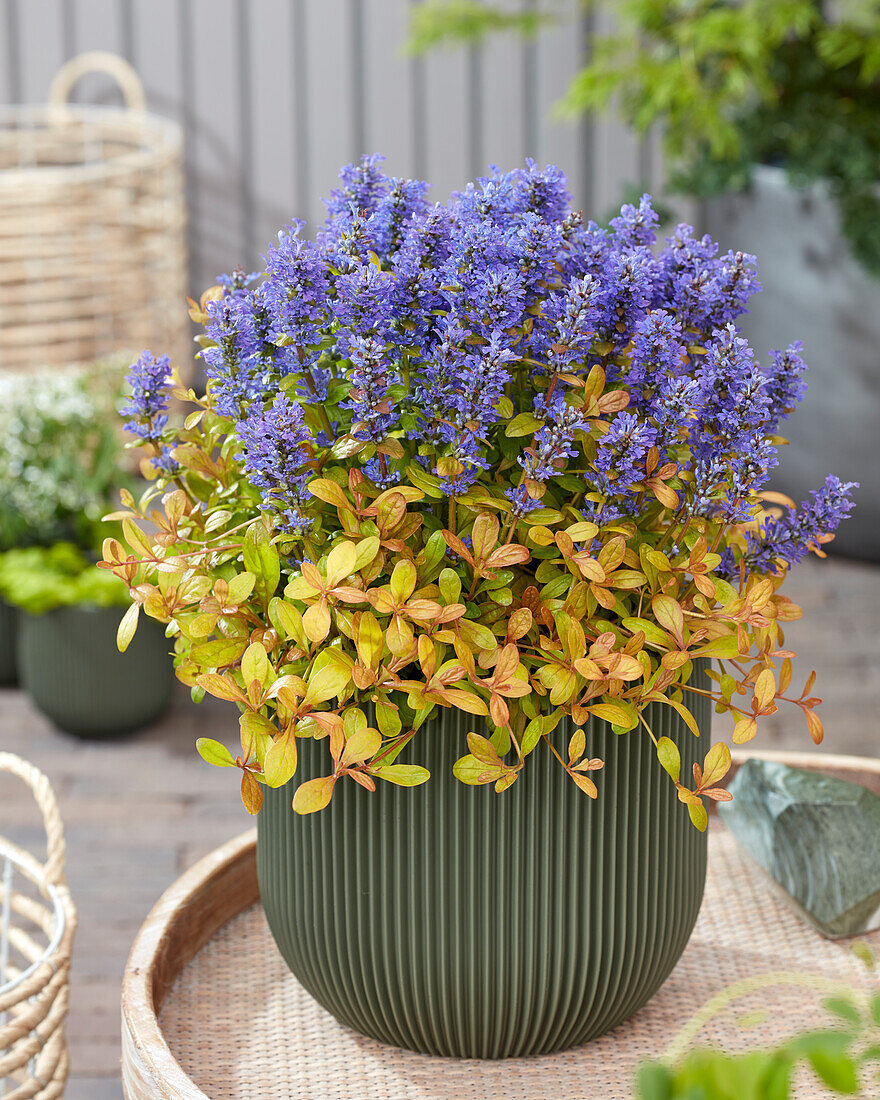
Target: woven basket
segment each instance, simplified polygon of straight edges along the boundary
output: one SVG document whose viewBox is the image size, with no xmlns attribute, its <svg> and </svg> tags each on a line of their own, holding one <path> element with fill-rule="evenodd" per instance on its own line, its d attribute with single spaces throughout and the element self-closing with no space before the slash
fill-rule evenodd
<svg viewBox="0 0 880 1100">
<path fill-rule="evenodd" d="M 69 972 L 76 913 L 63 876 L 65 844 L 57 803 L 46 777 L 36 768 L 10 753 L 0 753 L 0 770 L 17 776 L 31 788 L 43 815 L 47 836 L 47 858 L 45 864 L 0 836 L 0 1094 L 6 1100 L 53 1100 L 63 1094 L 68 1072 L 68 1054 L 63 1030 L 68 1008 Z"/>
<path fill-rule="evenodd" d="M 91 52 L 72 59 L 57 74 L 49 91 L 49 105 L 0 107 L 0 369 L 92 362 L 120 349 L 137 353 L 146 345 L 167 350 L 184 370 L 192 358 L 185 312 L 185 217 L 181 130 L 176 123 L 146 113 L 143 88 L 133 68 L 114 54 Z M 92 70 L 107 73 L 119 81 L 126 108 L 70 105 L 66 100 L 76 80 Z"/>
</svg>

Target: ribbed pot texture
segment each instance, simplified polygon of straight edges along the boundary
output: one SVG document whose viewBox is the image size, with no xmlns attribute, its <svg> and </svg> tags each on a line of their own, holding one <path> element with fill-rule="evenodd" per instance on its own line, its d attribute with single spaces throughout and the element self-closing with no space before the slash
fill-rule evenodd
<svg viewBox="0 0 880 1100">
<path fill-rule="evenodd" d="M 450 773 L 455 760 L 466 752 L 466 732 L 479 729 L 479 719 L 444 709 L 419 733 L 405 755 L 431 769 L 431 781 L 415 789 L 381 784 L 374 795 L 344 779 L 326 810 L 301 818 L 289 806 L 297 783 L 329 772 L 328 742 L 301 741 L 298 774 L 284 789 L 267 790 L 258 822 L 257 866 L 263 905 L 277 945 L 297 979 L 338 1020 L 365 1035 L 401 1047 L 437 1055 L 498 1058 L 547 1053 L 578 1045 L 616 1026 L 640 1008 L 666 979 L 687 944 L 701 903 L 706 869 L 706 836 L 694 829 L 644 730 L 617 737 L 606 724 L 592 719 L 587 728 L 587 754 L 604 758 L 597 801 L 581 793 L 543 744 L 535 749 L 518 781 L 506 792 L 462 786 Z M 683 775 L 709 747 L 710 708 L 708 698 L 691 695 L 687 698 L 704 736 L 697 742 L 672 708 L 654 704 L 645 716 L 656 734 L 672 737 L 681 749 Z M 575 726 L 561 723 L 552 739 L 560 750 Z M 707 683 L 701 667 L 692 683 Z"/>
<path fill-rule="evenodd" d="M 16 610 L 0 598 L 0 686 L 11 686 L 17 682 L 17 673 L 15 651 L 18 617 Z"/>
<path fill-rule="evenodd" d="M 115 636 L 123 608 L 63 607 L 41 615 L 21 614 L 17 652 L 21 686 L 29 693 L 35 705 L 63 731 L 85 738 L 108 738 L 134 731 L 157 718 L 169 705 L 173 680 L 170 646 L 159 623 L 142 617 L 135 636 L 125 653 L 118 653 Z"/>
</svg>

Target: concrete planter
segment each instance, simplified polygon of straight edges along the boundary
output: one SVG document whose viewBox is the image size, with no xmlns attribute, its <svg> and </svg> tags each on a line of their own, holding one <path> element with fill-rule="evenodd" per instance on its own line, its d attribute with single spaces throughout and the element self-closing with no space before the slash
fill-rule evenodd
<svg viewBox="0 0 880 1100">
<path fill-rule="evenodd" d="M 880 452 L 878 446 L 880 415 L 880 280 L 874 280 L 856 263 L 839 231 L 837 213 L 822 184 L 802 191 L 791 188 L 782 169 L 759 167 L 751 192 L 714 199 L 708 206 L 706 229 L 725 249 L 731 247 L 757 254 L 763 291 L 752 302 L 752 312 L 739 320 L 758 357 L 765 361 L 770 348 L 782 348 L 795 339 L 803 340 L 809 390 L 797 413 L 779 429 L 792 443 L 783 449 L 771 485 L 800 500 L 829 473 L 860 482 L 856 509 L 842 527 L 833 545 L 835 552 L 880 561 Z"/>
<path fill-rule="evenodd" d="M 344 780 L 326 810 L 301 818 L 290 809 L 293 791 L 300 782 L 328 772 L 327 743 L 301 740 L 298 775 L 285 788 L 266 789 L 258 823 L 257 863 L 260 889 L 267 920 L 281 953 L 301 984 L 341 1022 L 379 1041 L 431 1054 L 472 1058 L 500 1058 L 552 1052 L 583 1043 L 629 1018 L 658 990 L 685 948 L 702 901 L 708 838 L 693 827 L 671 781 L 660 768 L 650 740 L 640 729 L 620 737 L 594 718 L 586 726 L 588 751 L 605 759 L 596 802 L 581 793 L 544 746 L 537 746 L 521 778 L 504 794 L 460 784 L 451 769 L 479 721 L 458 711 L 440 710 L 416 739 L 410 759 L 428 766 L 432 779 L 416 790 L 382 785 L 372 794 Z M 654 731 L 678 741 L 685 775 L 704 749 L 671 708 L 653 704 L 647 718 Z M 709 737 L 710 699 L 696 695 L 690 702 L 705 739 Z M 560 748 L 575 727 L 565 721 L 553 736 Z M 698 668 L 695 682 L 709 683 Z"/>
</svg>

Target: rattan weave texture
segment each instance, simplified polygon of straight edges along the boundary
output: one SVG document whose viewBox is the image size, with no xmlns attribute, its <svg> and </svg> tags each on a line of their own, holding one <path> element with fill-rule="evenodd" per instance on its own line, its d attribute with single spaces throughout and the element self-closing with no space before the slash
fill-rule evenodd
<svg viewBox="0 0 880 1100">
<path fill-rule="evenodd" d="M 206 1096 L 214 1100 L 423 1100 L 551 1100 L 631 1100 L 634 1069 L 641 1059 L 660 1056 L 692 1013 L 716 991 L 749 976 L 789 970 L 862 985 L 868 978 L 843 941 L 828 942 L 798 920 L 782 902 L 762 873 L 741 854 L 722 826 L 713 822 L 706 898 L 693 938 L 669 981 L 645 1008 L 614 1031 L 578 1049 L 554 1056 L 493 1062 L 459 1061 L 415 1055 L 371 1041 L 341 1027 L 309 997 L 287 970 L 271 938 L 260 907 L 251 907 L 222 928 L 181 972 L 164 1004 L 159 1022 L 173 1057 Z M 799 987 L 775 986 L 741 1001 L 701 1031 L 701 1039 L 729 1047 L 763 1044 L 825 1019 L 819 1008 L 820 994 Z M 756 1007 L 770 1010 L 758 1028 L 744 1029 L 740 1017 Z M 826 1095 L 816 1084 L 805 1082 L 796 1095 L 807 1100 Z M 869 938 L 880 947 L 880 934 Z"/>
<path fill-rule="evenodd" d="M 69 974 L 76 915 L 70 894 L 64 882 L 64 836 L 56 800 L 46 777 L 38 769 L 10 753 L 0 753 L 0 771 L 15 775 L 30 787 L 44 818 L 47 837 L 47 857 L 44 864 L 6 839 L 0 838 L 0 1072 L 0 1095 L 7 1100 L 56 1100 L 63 1095 L 69 1067 L 64 1030 L 68 1006 Z"/>
<path fill-rule="evenodd" d="M 98 51 L 71 59 L 54 78 L 47 106 L 7 106 L 0 109 L 0 369 L 25 369 L 93 362 L 118 350 L 138 353 L 145 344 L 167 349 L 182 368 L 191 357 L 185 306 L 185 224 L 182 133 L 177 123 L 146 113 L 143 89 L 136 74 L 122 58 Z M 125 109 L 67 104 L 67 96 L 79 76 L 92 71 L 105 71 L 119 82 L 127 103 Z"/>
</svg>

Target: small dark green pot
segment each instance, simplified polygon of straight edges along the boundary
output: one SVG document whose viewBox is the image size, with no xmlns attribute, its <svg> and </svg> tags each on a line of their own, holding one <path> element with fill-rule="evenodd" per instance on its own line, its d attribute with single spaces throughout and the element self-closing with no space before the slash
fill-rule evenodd
<svg viewBox="0 0 880 1100">
<path fill-rule="evenodd" d="M 110 738 L 136 730 L 157 718 L 169 705 L 173 681 L 170 645 L 160 624 L 142 617 L 136 633 L 125 654 L 117 650 L 116 633 L 124 609 L 81 607 L 62 607 L 42 615 L 21 614 L 17 654 L 21 684 L 38 708 L 64 731 L 83 738 Z"/>
<path fill-rule="evenodd" d="M 258 821 L 257 863 L 261 894 L 268 922 L 282 955 L 301 984 L 341 1022 L 372 1038 L 420 1052 L 459 1057 L 500 1058 L 553 1052 L 586 1042 L 627 1019 L 659 989 L 685 948 L 701 905 L 706 869 L 706 836 L 697 832 L 644 731 L 617 736 L 601 721 L 587 725 L 587 753 L 605 759 L 596 802 L 580 791 L 544 746 L 537 746 L 519 780 L 505 793 L 463 786 L 451 774 L 453 762 L 466 751 L 465 734 L 479 726 L 467 715 L 445 709 L 416 738 L 407 755 L 432 770 L 431 781 L 415 789 L 380 784 L 374 795 L 346 780 L 340 783 L 327 810 L 305 817 L 294 816 L 290 804 L 296 784 L 329 771 L 328 743 L 301 741 L 299 773 L 285 789 L 268 790 Z M 671 708 L 653 704 L 646 716 L 656 735 L 672 736 L 681 749 L 683 774 L 708 747 L 710 712 L 706 697 L 688 697 L 704 735 L 700 745 Z M 574 727 L 569 725 L 553 734 L 560 749 Z"/>
<path fill-rule="evenodd" d="M 0 598 L 0 686 L 11 686 L 17 683 L 16 648 L 16 638 L 18 626 L 18 611 Z"/>
</svg>

